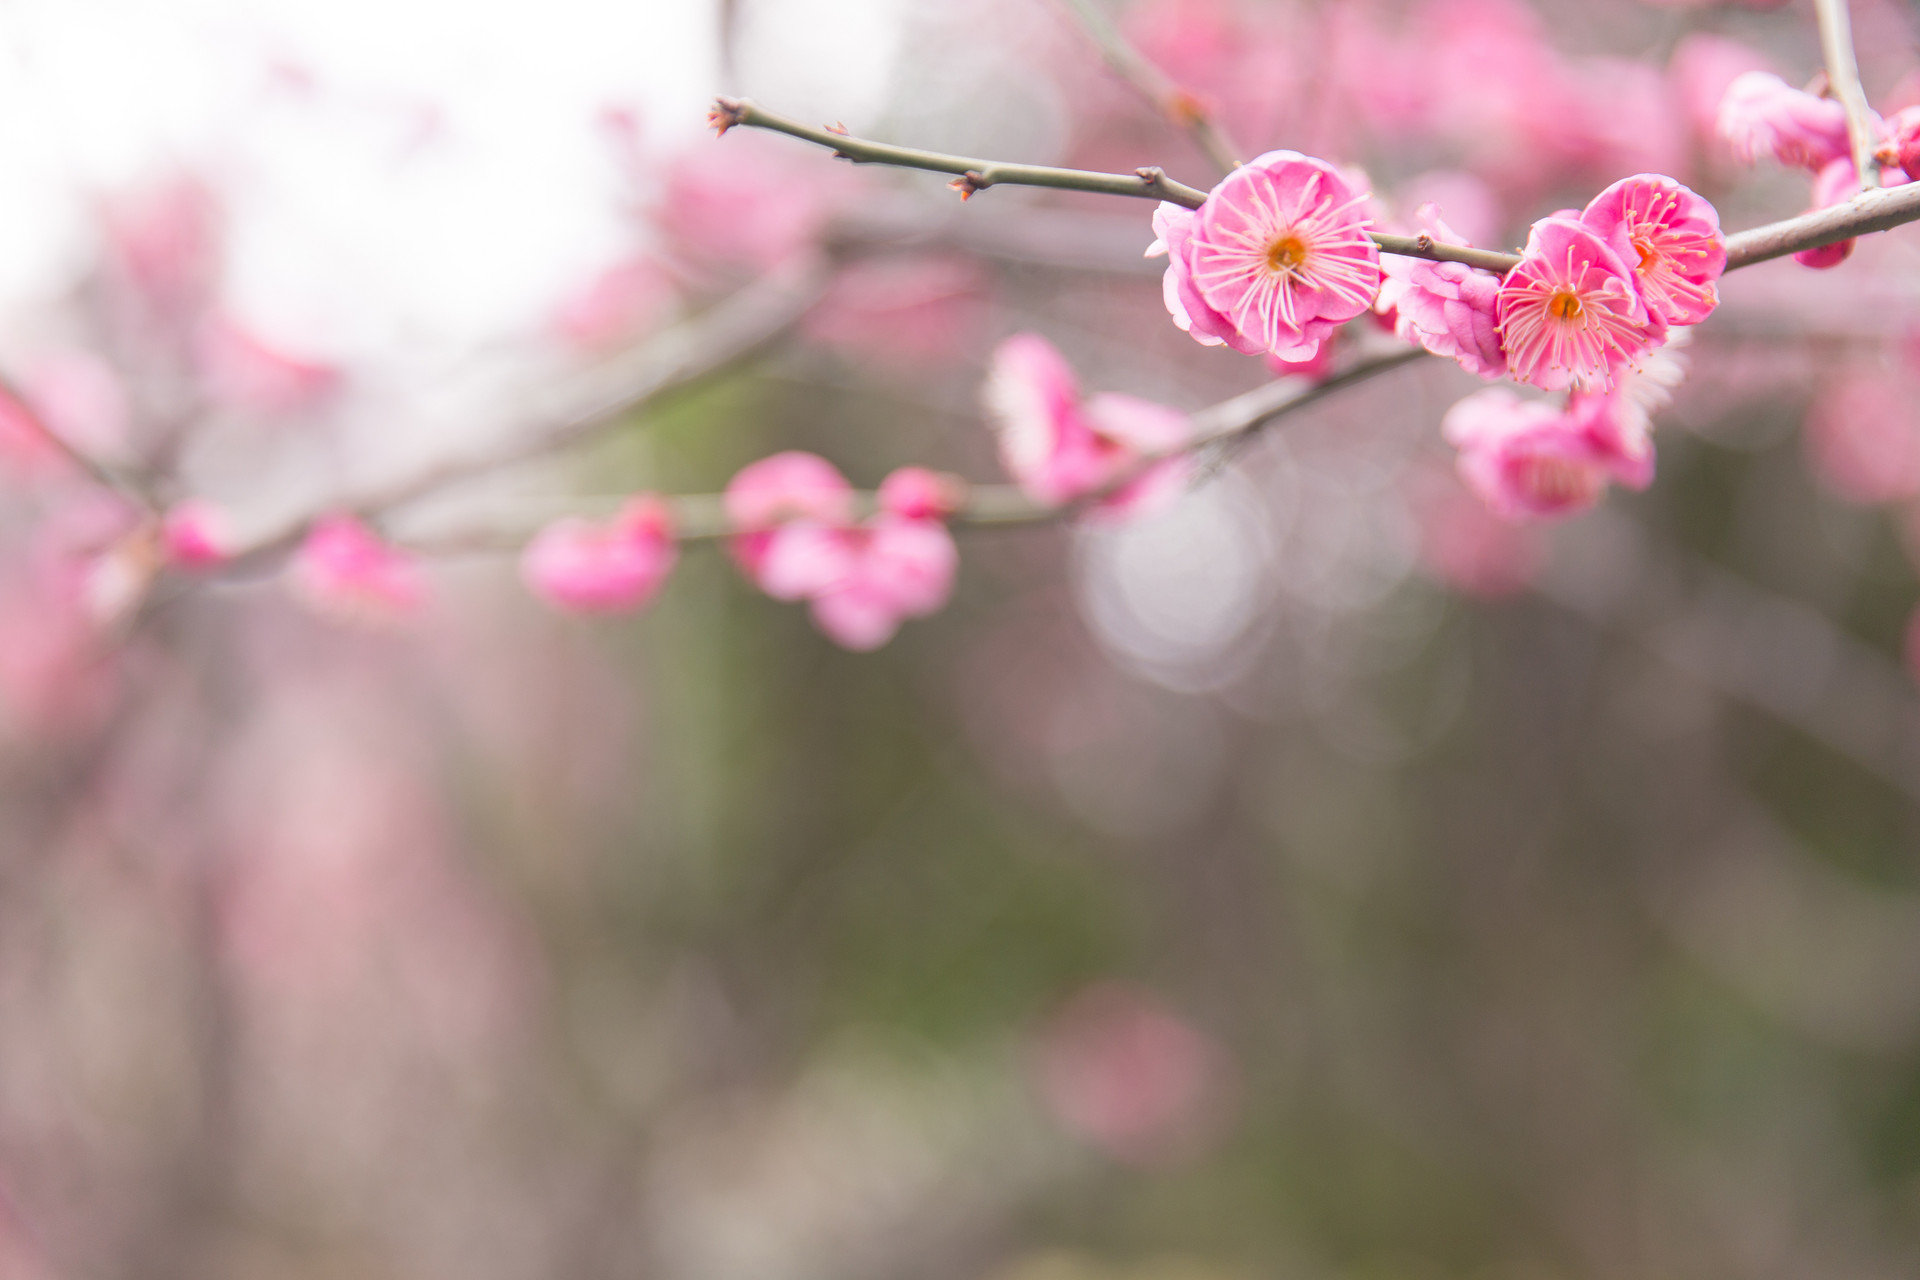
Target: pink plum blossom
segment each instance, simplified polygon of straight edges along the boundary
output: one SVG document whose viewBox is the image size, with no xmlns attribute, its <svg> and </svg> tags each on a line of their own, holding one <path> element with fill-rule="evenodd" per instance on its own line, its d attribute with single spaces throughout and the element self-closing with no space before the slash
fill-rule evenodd
<svg viewBox="0 0 1920 1280">
<path fill-rule="evenodd" d="M 1591 200 L 1580 220 L 1613 246 L 1618 255 L 1632 266 L 1645 305 L 1653 316 L 1669 325 L 1694 325 L 1705 319 L 1718 303 L 1715 282 L 1725 270 L 1726 251 L 1716 209 L 1706 200 L 1673 179 L 1657 174 L 1642 174 L 1615 182 Z"/>
<path fill-rule="evenodd" d="M 1512 377 L 1549 389 L 1609 387 L 1618 369 L 1665 339 L 1665 323 L 1647 311 L 1632 270 L 1604 240 L 1576 220 L 1549 217 L 1534 224 L 1521 263 L 1509 272 L 1497 295 L 1496 314 Z"/>
<path fill-rule="evenodd" d="M 1885 148 L 1907 177 L 1913 178 L 1920 174 L 1920 106 L 1910 106 L 1901 110 L 1887 120 L 1885 127 Z"/>
<path fill-rule="evenodd" d="M 853 488 L 833 465 L 816 455 L 800 451 L 787 451 L 764 458 L 745 467 L 730 480 L 723 497 L 724 510 L 735 535 L 728 541 L 729 550 L 747 576 L 764 587 L 760 574 L 775 530 L 790 520 L 806 520 L 829 526 L 843 526 L 852 522 L 854 505 Z"/>
<path fill-rule="evenodd" d="M 611 520 L 599 524 L 578 518 L 565 518 L 547 527 L 529 543 L 521 558 L 522 577 L 534 594 L 557 608 L 579 612 L 606 613 L 637 609 L 657 592 L 671 572 L 678 555 L 671 512 L 659 497 L 649 494 L 630 499 Z"/>
<path fill-rule="evenodd" d="M 199 499 L 188 499 L 168 509 L 161 521 L 160 537 L 161 553 L 168 565 L 187 571 L 204 570 L 224 564 L 232 555 L 232 535 L 225 511 L 209 502 Z"/>
<path fill-rule="evenodd" d="M 1755 70 L 1740 75 L 1728 86 L 1718 114 L 1718 131 L 1740 159 L 1750 164 L 1766 154 L 1785 164 L 1818 171 L 1834 159 L 1850 154 L 1845 111 L 1837 100 L 1821 98 L 1792 87 L 1775 74 Z"/>
<path fill-rule="evenodd" d="M 777 143 L 740 129 L 722 145 L 703 145 L 683 153 L 667 166 L 665 188 L 656 210 L 655 220 L 671 246 L 697 265 L 708 267 L 771 270 L 813 249 L 846 184 L 845 176 Z"/>
<path fill-rule="evenodd" d="M 1609 411 L 1617 406 L 1604 398 L 1567 411 L 1541 400 L 1525 400 L 1498 388 L 1476 393 L 1455 404 L 1442 421 L 1443 435 L 1461 451 L 1458 463 L 1461 476 L 1498 516 L 1512 520 L 1566 516 L 1591 507 L 1612 480 L 1642 488 L 1651 477 L 1651 453 L 1631 454 L 1623 446 L 1634 447 Z"/>
<path fill-rule="evenodd" d="M 291 583 L 297 596 L 318 612 L 342 621 L 377 625 L 389 623 L 416 612 L 425 601 L 425 585 L 415 559 L 384 542 L 355 516 L 335 513 L 318 520 L 295 555 L 291 567 Z"/>
<path fill-rule="evenodd" d="M 1080 991 L 1044 1024 L 1036 1039 L 1033 1068 L 1040 1095 L 1057 1123 L 1075 1137 L 1126 1165 L 1161 1166 L 1191 1155 L 1219 1128 L 1231 1087 L 1231 1064 L 1222 1048 L 1151 992 L 1118 982 L 1102 982 Z"/>
<path fill-rule="evenodd" d="M 1852 160 L 1844 155 L 1823 166 L 1813 183 L 1811 212 L 1847 201 L 1860 190 L 1858 175 Z M 1793 253 L 1793 260 L 1816 271 L 1835 268 L 1850 257 L 1857 239 L 1849 238 Z"/>
<path fill-rule="evenodd" d="M 1704 144 L 1717 140 L 1719 113 L 1730 85 L 1744 73 L 1769 70 L 1771 65 L 1764 54 L 1733 39 L 1698 31 L 1681 39 L 1668 62 L 1668 76 L 1680 106 L 1693 126 L 1694 136 Z"/>
<path fill-rule="evenodd" d="M 958 550 L 940 517 L 957 505 L 950 479 L 919 468 L 905 468 L 890 475 L 881 487 L 881 511 L 856 527 L 799 520 L 781 526 L 771 538 L 760 577 L 763 588 L 776 599 L 809 601 L 815 624 L 837 644 L 860 652 L 884 646 L 906 618 L 930 615 L 946 604 L 958 564 Z"/>
<path fill-rule="evenodd" d="M 1396 334 L 1434 354 L 1452 358 L 1467 371 L 1491 380 L 1505 375 L 1507 362 L 1496 320 L 1496 303 L 1501 287 L 1500 277 L 1460 264 L 1389 255 L 1383 261 L 1384 280 L 1376 307 L 1394 313 Z M 1429 204 L 1420 210 L 1423 223 L 1436 241 L 1459 245 L 1467 243 L 1440 219 L 1437 210 Z"/>
<path fill-rule="evenodd" d="M 1271 353 L 1286 359 L 1307 360 L 1335 326 L 1370 309 L 1381 281 L 1379 255 L 1368 234 L 1367 191 L 1356 191 L 1334 166 L 1292 151 L 1272 151 L 1235 170 L 1212 191 L 1198 211 L 1163 202 L 1153 216 L 1157 238 L 1148 255 L 1166 252 L 1170 258 L 1164 286 L 1165 302 L 1177 325 L 1205 345 L 1226 344 L 1246 354 Z"/>
<path fill-rule="evenodd" d="M 986 405 L 998 435 L 1002 461 L 1019 486 L 1037 502 L 1059 506 L 1103 491 L 1102 508 L 1117 512 L 1133 512 L 1177 488 L 1187 473 L 1187 460 L 1177 452 L 1191 437 L 1191 419 L 1179 411 L 1130 396 L 1104 393 L 1083 401 L 1072 369 L 1058 350 L 1038 334 L 1022 333 L 1005 340 L 994 352 L 985 393 Z M 1150 465 L 1155 455 L 1177 454 Z"/>
</svg>

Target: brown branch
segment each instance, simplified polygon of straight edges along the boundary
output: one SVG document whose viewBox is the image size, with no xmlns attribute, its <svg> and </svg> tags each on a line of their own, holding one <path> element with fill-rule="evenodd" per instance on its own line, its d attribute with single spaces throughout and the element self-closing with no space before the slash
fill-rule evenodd
<svg viewBox="0 0 1920 1280">
<path fill-rule="evenodd" d="M 1847 0 L 1814 0 L 1816 9 L 1829 88 L 1845 112 L 1852 155 L 1862 190 L 1871 190 L 1880 186 L 1877 156 L 1878 141 L 1872 121 L 1872 113 L 1860 80 L 1852 35 Z"/>
<path fill-rule="evenodd" d="M 1108 66 L 1139 93 L 1165 120 L 1187 132 L 1204 155 L 1215 164 L 1222 176 L 1240 165 L 1239 153 L 1205 107 L 1193 94 L 1189 93 L 1127 41 L 1123 34 L 1094 0 L 1062 0 L 1074 13 L 1080 26 L 1097 47 Z"/>
</svg>

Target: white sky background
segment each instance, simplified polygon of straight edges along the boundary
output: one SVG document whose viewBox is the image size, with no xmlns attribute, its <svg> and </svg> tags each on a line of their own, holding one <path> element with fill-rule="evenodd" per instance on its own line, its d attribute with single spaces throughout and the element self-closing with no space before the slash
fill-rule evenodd
<svg viewBox="0 0 1920 1280">
<path fill-rule="evenodd" d="M 183 168 L 208 174 L 230 199 L 231 293 L 241 319 L 297 351 L 351 362 L 420 342 L 445 350 L 529 331 L 549 313 L 556 297 L 631 242 L 620 215 L 617 171 L 597 119 L 608 106 L 636 107 L 648 134 L 664 147 L 693 140 L 719 82 L 714 0 L 0 0 L 0 300 L 9 316 L 57 294 L 84 264 L 92 238 L 91 195 Z M 901 0 L 762 0 L 750 15 L 740 64 L 749 91 L 851 121 L 878 104 L 898 35 Z"/>
</svg>

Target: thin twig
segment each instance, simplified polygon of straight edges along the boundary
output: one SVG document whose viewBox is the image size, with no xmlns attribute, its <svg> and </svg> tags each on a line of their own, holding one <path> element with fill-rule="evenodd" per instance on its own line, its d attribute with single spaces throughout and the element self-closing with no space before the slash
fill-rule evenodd
<svg viewBox="0 0 1920 1280">
<path fill-rule="evenodd" d="M 149 514 L 155 510 L 155 503 L 136 483 L 78 448 L 52 427 L 36 409 L 18 385 L 7 375 L 0 373 L 0 396 L 10 403 L 18 418 L 29 427 L 68 462 L 100 486 L 118 494 Z"/>
<path fill-rule="evenodd" d="M 952 185 L 966 196 L 995 185 L 1020 185 L 1165 200 L 1193 210 L 1205 203 L 1206 193 L 1167 178 L 1159 167 L 1144 167 L 1129 175 L 1006 163 L 934 153 L 873 142 L 833 130 L 817 128 L 766 111 L 745 99 L 719 98 L 709 118 L 721 132 L 740 126 L 769 129 L 827 147 L 840 157 L 859 163 L 872 163 L 961 175 Z M 1519 263 L 1519 255 L 1439 243 L 1426 235 L 1406 236 L 1370 232 L 1373 242 L 1384 252 L 1437 261 L 1452 261 L 1503 273 Z"/>
<path fill-rule="evenodd" d="M 1845 202 L 1727 237 L 1729 271 L 1808 249 L 1888 229 L 1920 219 L 1920 183 L 1860 192 Z"/>
<path fill-rule="evenodd" d="M 1830 89 L 1845 111 L 1851 149 L 1861 188 L 1869 191 L 1879 186 L 1879 172 L 1876 154 L 1878 143 L 1868 102 L 1860 80 L 1852 36 L 1847 0 L 1815 0 L 1823 53 Z"/>
<path fill-rule="evenodd" d="M 1135 48 L 1094 0 L 1064 0 L 1111 69 L 1137 91 L 1166 121 L 1187 132 L 1204 155 L 1216 165 L 1222 176 L 1240 165 L 1239 153 L 1202 102 L 1176 82 Z"/>
</svg>

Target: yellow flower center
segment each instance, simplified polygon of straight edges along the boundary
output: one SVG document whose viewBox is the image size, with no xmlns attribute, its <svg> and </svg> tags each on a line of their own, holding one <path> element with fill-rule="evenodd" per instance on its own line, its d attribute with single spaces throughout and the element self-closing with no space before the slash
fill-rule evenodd
<svg viewBox="0 0 1920 1280">
<path fill-rule="evenodd" d="M 1295 234 L 1288 234 L 1277 240 L 1270 246 L 1267 256 L 1268 266 L 1275 271 L 1284 271 L 1298 267 L 1304 260 L 1308 252 L 1306 244 Z"/>
<path fill-rule="evenodd" d="M 1583 309 L 1582 303 L 1575 293 L 1563 289 L 1553 295 L 1549 303 L 1549 310 L 1552 315 L 1563 320 L 1571 320 L 1579 317 Z"/>
<path fill-rule="evenodd" d="M 1636 238 L 1631 243 L 1640 256 L 1639 271 L 1642 273 L 1646 272 L 1659 255 L 1657 251 L 1649 241 Z"/>
</svg>

